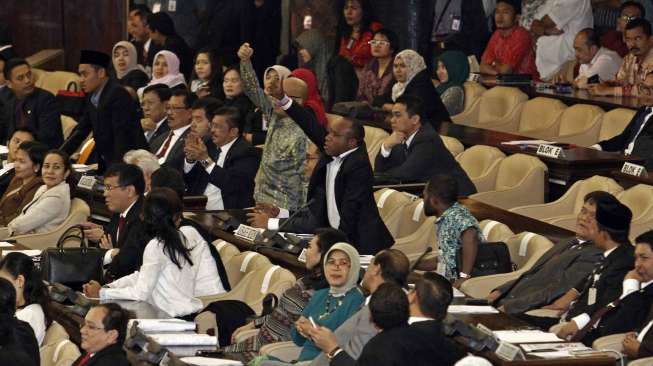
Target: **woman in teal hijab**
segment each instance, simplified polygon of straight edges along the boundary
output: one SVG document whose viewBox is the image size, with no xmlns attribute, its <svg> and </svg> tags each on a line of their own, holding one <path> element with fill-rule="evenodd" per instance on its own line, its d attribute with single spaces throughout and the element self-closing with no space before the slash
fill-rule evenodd
<svg viewBox="0 0 653 366">
<path fill-rule="evenodd" d="M 463 85 L 469 76 L 469 65 L 467 56 L 462 51 L 452 50 L 443 53 L 437 60 L 437 69 L 436 73 L 440 84 L 436 87 L 442 101 L 451 116 L 461 113 L 464 109 L 464 99 L 465 95 Z"/>
</svg>

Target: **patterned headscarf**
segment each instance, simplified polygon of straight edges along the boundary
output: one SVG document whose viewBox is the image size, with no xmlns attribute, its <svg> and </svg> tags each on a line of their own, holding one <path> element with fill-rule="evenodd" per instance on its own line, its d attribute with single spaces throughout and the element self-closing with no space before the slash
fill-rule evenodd
<svg viewBox="0 0 653 366">
<path fill-rule="evenodd" d="M 145 72 L 143 67 L 137 63 L 138 59 L 137 51 L 134 45 L 130 42 L 124 41 L 120 41 L 114 45 L 111 56 L 114 63 L 114 71 L 115 69 L 117 79 L 121 79 L 127 74 L 132 71 L 136 69 Z M 128 51 L 129 61 L 126 70 L 120 72 L 116 67 L 113 55 L 118 47 L 124 48 Z"/>
<path fill-rule="evenodd" d="M 334 296 L 343 296 L 349 292 L 352 288 L 356 287 L 359 279 L 360 271 L 360 259 L 358 251 L 351 245 L 340 241 L 332 246 L 323 257 L 323 265 L 326 271 L 328 258 L 333 251 L 338 250 L 346 253 L 350 261 L 350 266 L 346 282 L 340 286 L 330 286 L 329 293 Z"/>
<path fill-rule="evenodd" d="M 423 57 L 413 50 L 408 49 L 398 53 L 395 57 L 394 61 L 395 65 L 400 58 L 406 65 L 408 72 L 407 78 L 405 82 L 401 82 L 397 81 L 392 88 L 392 100 L 395 101 L 403 94 L 407 86 L 418 73 L 426 69 L 426 65 Z"/>
</svg>

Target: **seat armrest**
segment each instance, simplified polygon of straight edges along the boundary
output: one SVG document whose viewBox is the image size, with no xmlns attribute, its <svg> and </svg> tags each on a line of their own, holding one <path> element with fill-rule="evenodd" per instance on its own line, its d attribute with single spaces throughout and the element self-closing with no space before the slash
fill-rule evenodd
<svg viewBox="0 0 653 366">
<path fill-rule="evenodd" d="M 294 342 L 289 341 L 287 342 L 278 342 L 262 346 L 260 350 L 260 355 L 266 355 L 271 356 L 279 359 L 285 362 L 290 362 L 298 358 L 302 348 L 296 345 Z"/>
</svg>

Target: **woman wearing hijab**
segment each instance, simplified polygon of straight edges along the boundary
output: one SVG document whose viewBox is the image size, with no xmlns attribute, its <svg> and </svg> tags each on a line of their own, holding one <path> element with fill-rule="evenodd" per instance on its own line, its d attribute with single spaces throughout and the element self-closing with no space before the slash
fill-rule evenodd
<svg viewBox="0 0 653 366">
<path fill-rule="evenodd" d="M 332 48 L 330 43 L 318 29 L 311 29 L 300 34 L 296 41 L 296 46 L 298 50 L 299 66 L 310 69 L 315 75 L 318 81 L 317 86 L 320 94 L 328 107 L 339 102 L 354 100 L 358 87 L 358 79 L 354 68 L 348 60 L 341 56 L 332 54 Z"/>
<path fill-rule="evenodd" d="M 393 67 L 393 74 L 396 81 L 391 90 L 382 98 L 376 99 L 374 105 L 378 106 L 382 106 L 385 111 L 390 112 L 395 101 L 402 95 L 411 95 L 422 100 L 424 108 L 425 115 L 421 116 L 422 122 L 427 121 L 433 124 L 434 128 L 438 129 L 440 122 L 450 120 L 450 116 L 442 102 L 432 82 L 423 57 L 413 50 L 408 49 L 400 52 L 395 56 Z"/>
<path fill-rule="evenodd" d="M 155 55 L 152 70 L 152 79 L 147 86 L 138 89 L 138 95 L 140 99 L 142 97 L 144 89 L 148 86 L 158 84 L 164 84 L 171 88 L 187 85 L 184 76 L 179 70 L 180 62 L 178 57 L 174 53 L 164 50 L 159 52 Z"/>
<path fill-rule="evenodd" d="M 313 360 L 321 351 L 310 338 L 305 336 L 310 328 L 317 326 L 325 327 L 333 331 L 359 310 L 364 301 L 364 297 L 357 286 L 360 271 L 359 254 L 355 248 L 349 244 L 340 242 L 333 245 L 326 254 L 323 265 L 327 282 L 330 287 L 316 291 L 291 330 L 292 341 L 302 348 L 297 361 L 301 362 Z M 270 360 L 261 362 L 259 366 L 267 366 L 286 365 L 286 363 Z"/>
<path fill-rule="evenodd" d="M 254 145 L 261 145 L 265 143 L 269 122 L 259 107 L 255 111 L 246 117 L 243 135 L 245 139 Z M 284 79 L 286 79 L 291 73 L 289 69 L 284 66 L 278 65 L 274 65 L 267 68 L 264 72 L 264 78 L 263 82 L 264 86 L 264 94 L 277 97 L 283 97 L 282 84 Z"/>
<path fill-rule="evenodd" d="M 307 100 L 304 101 L 304 106 L 312 110 L 315 114 L 317 119 L 321 125 L 326 126 L 328 123 L 324 107 L 324 105 L 317 88 L 317 81 L 315 75 L 309 70 L 304 68 L 300 68 L 293 71 L 290 76 L 303 80 L 307 85 L 308 95 Z"/>
<path fill-rule="evenodd" d="M 117 81 L 123 86 L 132 89 L 131 93 L 132 93 L 148 84 L 149 78 L 142 66 L 137 63 L 138 59 L 136 48 L 132 43 L 125 41 L 120 41 L 114 45 L 112 52 L 113 65 Z"/>
<path fill-rule="evenodd" d="M 464 111 L 464 99 L 465 95 L 463 85 L 469 76 L 469 64 L 466 56 L 463 52 L 456 50 L 451 50 L 443 53 L 438 59 L 436 72 L 439 83 L 436 89 L 442 101 L 450 115 L 455 115 Z"/>
</svg>

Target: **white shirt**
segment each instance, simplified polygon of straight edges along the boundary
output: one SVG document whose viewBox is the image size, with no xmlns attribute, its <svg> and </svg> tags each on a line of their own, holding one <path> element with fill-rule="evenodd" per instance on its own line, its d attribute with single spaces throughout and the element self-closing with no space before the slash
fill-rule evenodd
<svg viewBox="0 0 653 366">
<path fill-rule="evenodd" d="M 117 249 L 111 249 L 106 252 L 104 256 L 103 263 L 105 265 L 109 265 L 112 261 L 113 257 L 112 253 Z M 134 205 L 137 201 L 136 199 L 127 209 L 120 214 L 120 217 L 126 218 L 126 217 L 130 210 Z M 120 232 L 118 226 L 116 233 L 116 238 L 119 238 Z M 115 246 L 118 243 L 114 243 Z"/>
<path fill-rule="evenodd" d="M 608 81 L 615 80 L 616 75 L 622 63 L 622 58 L 616 52 L 604 47 L 601 47 L 590 62 L 586 64 L 581 64 L 579 68 L 579 74 L 576 80 L 583 78 L 588 78 L 598 74 L 601 81 Z"/>
<path fill-rule="evenodd" d="M 408 324 L 411 325 L 418 322 L 429 321 L 434 320 L 434 319 L 426 317 L 420 317 L 410 316 L 408 320 Z"/>
<path fill-rule="evenodd" d="M 221 189 L 210 183 L 208 183 L 203 194 L 207 197 L 206 210 L 224 210 L 224 205 L 221 193 Z M 223 168 L 228 152 L 238 138 L 234 138 L 232 141 L 220 147 L 221 152 L 219 154 L 217 162 L 214 162 L 205 168 L 206 172 L 210 175 L 217 164 L 221 168 Z M 189 163 L 184 159 L 184 173 L 189 173 L 197 162 Z"/>
<path fill-rule="evenodd" d="M 406 144 L 406 148 L 409 148 L 411 143 L 419 129 L 418 129 L 408 137 L 404 143 Z M 391 151 L 386 149 L 383 143 L 381 146 L 381 154 L 384 158 L 388 158 L 390 155 Z"/>
<path fill-rule="evenodd" d="M 16 317 L 20 320 L 27 322 L 32 328 L 34 332 L 39 346 L 41 346 L 46 332 L 46 328 L 45 315 L 42 308 L 40 304 L 30 304 L 21 309 L 16 310 Z"/>
<path fill-rule="evenodd" d="M 626 155 L 630 155 L 632 152 L 634 148 L 635 143 L 639 135 L 647 124 L 648 120 L 653 116 L 653 109 L 644 117 L 644 121 L 641 125 L 634 138 L 627 146 L 624 151 L 625 156 Z"/>
<path fill-rule="evenodd" d="M 1 170 L 0 168 L 0 176 L 2 176 L 14 169 L 14 164 L 13 162 L 9 162 L 7 161 L 2 168 Z"/>
<path fill-rule="evenodd" d="M 174 130 L 171 130 L 173 134 L 168 148 L 164 156 L 159 159 L 159 164 L 163 164 L 172 150 L 176 143 L 181 137 L 191 126 L 189 123 L 188 125 L 178 128 Z M 157 151 L 155 155 L 159 155 L 165 145 L 165 139 L 164 141 Z"/>
<path fill-rule="evenodd" d="M 172 317 L 187 315 L 203 309 L 203 303 L 195 297 L 214 295 L 225 292 L 220 280 L 214 260 L 209 251 L 208 244 L 194 228 L 185 225 L 179 229 L 185 239 L 186 248 L 192 248 L 190 255 L 193 266 L 181 259 L 182 269 L 178 268 L 165 253 L 163 244 L 156 238 L 151 240 L 145 248 L 143 256 L 143 263 L 138 271 L 110 283 L 108 287 L 100 290 L 100 298 L 104 300 L 119 299 L 145 301 L 154 305 Z"/>
<path fill-rule="evenodd" d="M 638 335 L 637 338 L 637 340 L 641 343 L 649 330 L 650 330 L 653 325 L 653 321 L 650 321 L 642 330 Z"/>
<path fill-rule="evenodd" d="M 337 175 L 345 157 L 349 155 L 360 147 L 356 147 L 341 154 L 337 157 L 333 157 L 333 161 L 327 164 L 326 184 L 327 206 L 328 219 L 329 223 L 332 228 L 338 229 L 340 225 L 340 215 L 337 206 L 335 192 L 335 182 Z"/>
<path fill-rule="evenodd" d="M 148 143 L 151 139 L 154 134 L 159 128 L 161 125 L 167 121 L 167 117 L 165 117 L 156 123 L 156 127 L 151 131 L 144 132 L 145 137 Z"/>
<path fill-rule="evenodd" d="M 593 28 L 593 14 L 590 0 L 548 0 L 537 11 L 534 18 L 540 20 L 547 15 L 563 33 L 559 35 L 543 36 L 539 37 L 537 41 L 536 54 L 536 65 L 542 80 L 550 79 L 568 61 L 575 59 L 575 52 L 573 48 L 573 42 L 576 35 L 579 31 L 585 28 Z"/>
</svg>

